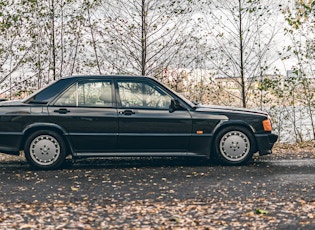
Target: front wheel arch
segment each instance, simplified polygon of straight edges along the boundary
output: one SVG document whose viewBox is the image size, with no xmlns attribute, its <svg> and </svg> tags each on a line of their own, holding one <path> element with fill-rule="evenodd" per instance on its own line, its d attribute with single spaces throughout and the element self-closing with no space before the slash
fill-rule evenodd
<svg viewBox="0 0 315 230">
<path fill-rule="evenodd" d="M 253 132 L 248 128 L 243 126 L 237 125 L 228 125 L 230 126 L 225 126 L 220 129 L 215 133 L 212 144 L 212 150 L 211 157 L 220 163 L 227 165 L 240 165 L 245 164 L 252 159 L 253 154 L 257 151 L 257 146 L 255 138 Z"/>
</svg>

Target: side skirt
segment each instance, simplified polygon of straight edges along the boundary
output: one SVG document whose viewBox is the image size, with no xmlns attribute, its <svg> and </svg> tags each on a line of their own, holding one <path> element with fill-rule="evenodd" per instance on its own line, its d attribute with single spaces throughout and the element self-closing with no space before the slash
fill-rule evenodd
<svg viewBox="0 0 315 230">
<path fill-rule="evenodd" d="M 75 158 L 94 157 L 182 157 L 186 156 L 197 157 L 206 157 L 206 156 L 190 152 L 143 152 L 139 153 L 135 152 L 108 152 L 104 153 L 74 153 L 73 156 Z"/>
</svg>

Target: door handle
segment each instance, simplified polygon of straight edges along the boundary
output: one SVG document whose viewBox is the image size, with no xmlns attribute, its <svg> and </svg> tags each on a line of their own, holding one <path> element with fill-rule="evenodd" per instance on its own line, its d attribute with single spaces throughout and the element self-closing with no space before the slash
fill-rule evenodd
<svg viewBox="0 0 315 230">
<path fill-rule="evenodd" d="M 70 112 L 70 111 L 66 109 L 61 109 L 61 108 L 57 110 L 54 110 L 54 112 L 61 114 L 65 114 Z"/>
<path fill-rule="evenodd" d="M 131 110 L 123 110 L 125 111 L 120 111 L 119 114 L 128 115 L 132 115 L 136 113 Z"/>
</svg>

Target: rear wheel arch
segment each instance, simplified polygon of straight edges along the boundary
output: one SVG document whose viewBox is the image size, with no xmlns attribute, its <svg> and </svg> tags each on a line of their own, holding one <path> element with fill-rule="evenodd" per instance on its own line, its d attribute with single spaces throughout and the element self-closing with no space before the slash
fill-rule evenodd
<svg viewBox="0 0 315 230">
<path fill-rule="evenodd" d="M 66 157 L 69 155 L 73 155 L 73 152 L 71 148 L 71 145 L 68 139 L 64 130 L 58 126 L 54 125 L 35 125 L 31 127 L 28 127 L 30 128 L 24 130 L 24 133 L 23 138 L 21 142 L 20 149 L 24 151 L 25 157 L 31 164 L 33 167 L 41 169 L 54 169 L 62 166 L 65 161 Z M 29 150 L 25 149 L 29 148 L 30 142 L 30 138 L 34 138 L 34 134 L 44 134 L 51 135 L 59 140 L 63 152 L 62 153 L 61 152 L 63 160 L 62 158 L 60 165 L 57 161 L 57 163 L 52 165 L 53 166 L 38 165 L 31 159 Z"/>
<path fill-rule="evenodd" d="M 50 124 L 48 125 L 34 125 L 28 128 L 23 131 L 23 137 L 21 142 L 20 149 L 24 150 L 27 139 L 28 141 L 29 136 L 38 131 L 54 132 L 60 136 L 63 140 L 65 144 L 67 154 L 72 154 L 71 146 L 69 142 L 68 138 L 66 138 L 66 132 L 60 127 L 56 125 Z"/>
<path fill-rule="evenodd" d="M 25 156 L 28 162 L 34 167 L 40 169 L 55 169 L 60 167 L 64 164 L 66 157 L 66 145 L 63 137 L 54 131 L 48 130 L 37 130 L 28 136 L 25 142 L 24 150 Z"/>
</svg>

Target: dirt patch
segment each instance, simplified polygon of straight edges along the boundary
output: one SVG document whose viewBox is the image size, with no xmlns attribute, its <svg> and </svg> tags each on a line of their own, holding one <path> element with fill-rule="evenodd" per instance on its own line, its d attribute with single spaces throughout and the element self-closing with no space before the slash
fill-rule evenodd
<svg viewBox="0 0 315 230">
<path fill-rule="evenodd" d="M 25 160 L 24 156 L 23 155 L 17 156 L 13 155 L 9 155 L 1 153 L 0 154 L 0 162 L 4 163 L 9 162 L 17 162 L 19 161 L 24 162 Z"/>
<path fill-rule="evenodd" d="M 276 158 L 286 159 L 295 158 L 315 158 L 315 143 L 313 142 L 305 142 L 301 143 L 290 144 L 286 143 L 276 143 L 273 149 L 273 153 L 267 157 Z"/>
</svg>

